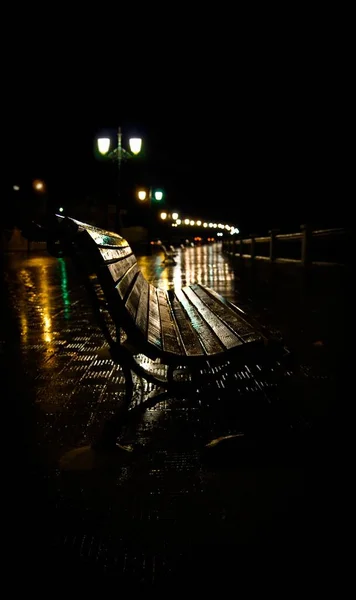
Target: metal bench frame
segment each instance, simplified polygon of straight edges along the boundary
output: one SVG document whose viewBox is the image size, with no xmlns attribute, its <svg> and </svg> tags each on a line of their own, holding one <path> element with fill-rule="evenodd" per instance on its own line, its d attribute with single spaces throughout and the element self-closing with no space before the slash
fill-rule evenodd
<svg viewBox="0 0 356 600">
<path fill-rule="evenodd" d="M 109 268 L 115 261 L 98 261 L 96 243 L 86 235 L 82 236 L 77 234 L 93 230 L 99 239 L 119 239 L 117 235 L 68 218 L 58 217 L 58 225 L 48 233 L 48 251 L 55 256 L 69 256 L 73 261 L 91 300 L 95 315 L 109 346 L 112 359 L 122 366 L 125 380 L 125 392 L 124 401 L 112 418 L 105 423 L 102 435 L 96 446 L 106 449 L 114 448 L 122 428 L 134 415 L 156 404 L 166 396 L 188 395 L 197 391 L 201 386 L 202 371 L 209 373 L 214 380 L 215 374 L 222 364 L 226 370 L 234 372 L 249 362 L 251 367 L 264 360 L 268 362 L 284 355 L 286 351 L 280 340 L 268 339 L 260 329 L 257 333 L 249 321 L 245 321 L 245 316 L 240 318 L 253 329 L 253 335 L 250 335 L 251 341 L 228 351 L 209 355 L 190 356 L 185 353 L 177 354 L 168 353 L 142 339 L 142 335 L 131 318 L 126 307 L 127 301 L 118 302 L 118 297 L 113 295 L 116 286 L 109 284 Z M 132 373 L 164 390 L 149 396 L 147 400 L 130 408 L 134 387 Z M 154 360 L 159 358 L 166 367 L 167 377 L 163 378 L 144 368 L 137 358 L 140 354 Z M 221 299 L 214 291 L 203 286 L 199 286 L 203 291 L 216 298 Z M 237 314 L 239 309 L 224 299 L 224 305 Z M 183 370 L 186 376 L 177 378 L 174 374 Z M 104 300 L 98 292 L 97 282 L 104 296 Z M 147 308 L 149 312 L 151 299 L 148 295 Z M 110 313 L 112 328 L 106 319 Z M 108 244 L 107 257 L 113 247 Z M 149 314 L 147 314 L 147 328 L 149 325 Z M 189 314 L 185 313 L 185 319 L 189 320 Z M 270 347 L 270 352 L 266 353 L 266 346 Z M 137 277 L 131 289 L 136 285 Z M 92 280 L 95 273 L 97 280 Z"/>
</svg>

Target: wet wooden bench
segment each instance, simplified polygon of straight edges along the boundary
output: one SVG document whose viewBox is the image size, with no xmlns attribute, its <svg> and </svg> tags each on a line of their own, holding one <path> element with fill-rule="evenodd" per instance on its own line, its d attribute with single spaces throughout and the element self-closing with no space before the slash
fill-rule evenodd
<svg viewBox="0 0 356 600">
<path fill-rule="evenodd" d="M 178 253 L 171 249 L 169 251 L 164 244 L 161 244 L 161 248 L 164 254 L 164 258 L 163 262 L 170 262 L 174 264 L 176 264 L 175 257 L 177 254 Z"/>
<path fill-rule="evenodd" d="M 82 276 L 91 298 L 94 309 L 110 348 L 113 359 L 121 364 L 125 377 L 125 401 L 120 410 L 106 425 L 104 439 L 108 446 L 115 444 L 124 418 L 124 411 L 129 409 L 134 387 L 132 373 L 164 388 L 168 394 L 176 395 L 180 390 L 196 392 L 207 373 L 214 378 L 223 364 L 233 370 L 250 362 L 254 364 L 266 353 L 266 348 L 275 349 L 276 343 L 251 324 L 242 310 L 229 302 L 211 288 L 196 284 L 168 291 L 157 288 L 146 280 L 127 241 L 118 235 L 72 219 L 58 217 L 58 224 L 52 229 L 48 245 L 49 250 L 55 257 L 64 253 L 72 258 Z M 165 365 L 166 376 L 158 375 L 154 370 L 145 367 L 139 359 L 143 356 Z M 110 321 L 104 317 L 108 312 Z"/>
</svg>

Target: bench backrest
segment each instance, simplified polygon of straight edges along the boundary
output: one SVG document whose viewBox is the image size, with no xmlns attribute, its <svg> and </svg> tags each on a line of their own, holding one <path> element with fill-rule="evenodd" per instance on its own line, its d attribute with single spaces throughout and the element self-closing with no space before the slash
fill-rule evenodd
<svg viewBox="0 0 356 600">
<path fill-rule="evenodd" d="M 136 334 L 138 329 L 146 338 L 148 322 L 148 310 L 150 287 L 138 267 L 137 261 L 128 242 L 117 234 L 100 229 L 72 219 L 66 218 L 60 224 L 65 240 L 66 232 L 70 232 L 70 242 L 72 246 L 72 255 L 78 265 L 96 273 L 107 301 L 109 310 L 115 322 L 129 333 Z"/>
</svg>

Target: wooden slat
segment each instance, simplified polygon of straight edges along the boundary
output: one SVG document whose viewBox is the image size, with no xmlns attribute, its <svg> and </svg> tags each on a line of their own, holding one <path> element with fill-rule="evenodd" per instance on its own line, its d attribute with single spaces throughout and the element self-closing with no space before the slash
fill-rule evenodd
<svg viewBox="0 0 356 600">
<path fill-rule="evenodd" d="M 205 290 L 203 287 L 197 284 L 190 285 L 190 287 L 201 300 L 209 308 L 246 343 L 249 343 L 253 341 L 261 340 L 262 336 L 255 331 L 251 325 L 247 322 L 236 312 L 225 303 L 225 299 L 219 295 L 214 291 L 213 295 Z"/>
<path fill-rule="evenodd" d="M 199 313 L 208 324 L 214 331 L 225 348 L 229 349 L 237 346 L 242 343 L 239 337 L 223 322 L 209 309 L 195 293 L 190 286 L 182 289 L 186 295 L 191 301 Z"/>
<path fill-rule="evenodd" d="M 183 344 L 187 356 L 200 356 L 205 354 L 204 349 L 201 344 L 197 335 L 185 313 L 183 308 L 181 304 L 176 297 L 171 302 L 172 309 L 179 329 L 179 331 Z"/>
<path fill-rule="evenodd" d="M 132 253 L 130 246 L 126 246 L 121 248 L 114 249 L 110 248 L 105 248 L 97 247 L 103 259 L 106 263 L 110 262 L 114 262 L 117 260 L 124 258 Z"/>
<path fill-rule="evenodd" d="M 141 272 L 139 272 L 137 277 L 129 294 L 125 303 L 127 309 L 133 319 L 136 320 L 136 316 L 139 303 L 140 296 L 143 289 L 146 283 L 148 285 L 143 276 Z"/>
<path fill-rule="evenodd" d="M 113 247 L 111 248 L 127 246 L 128 244 L 126 240 L 117 234 L 93 227 L 87 227 L 86 229 L 88 233 L 96 244 L 100 246 L 107 247 Z"/>
<path fill-rule="evenodd" d="M 161 326 L 161 332 L 162 346 L 164 351 L 175 354 L 184 354 L 184 349 L 182 348 L 178 332 L 174 322 L 166 292 L 157 288 L 156 290 Z"/>
<path fill-rule="evenodd" d="M 149 304 L 148 306 L 149 298 L 149 284 L 143 277 L 140 272 L 143 282 L 141 288 L 139 291 L 139 296 L 135 322 L 137 327 L 146 338 L 147 334 L 148 322 L 148 318 Z M 140 275 L 135 283 L 135 287 L 140 284 Z"/>
<path fill-rule="evenodd" d="M 125 274 L 132 265 L 137 263 L 135 256 L 132 253 L 131 255 L 118 261 L 114 263 L 111 263 L 104 267 L 108 269 L 115 283 L 117 283 Z"/>
<path fill-rule="evenodd" d="M 126 273 L 116 286 L 116 288 L 122 300 L 125 296 L 129 289 L 132 282 L 136 275 L 139 271 L 137 264 L 134 264 Z"/>
<path fill-rule="evenodd" d="M 117 234 L 100 229 L 92 226 L 86 225 L 85 228 L 88 233 L 95 243 L 99 246 L 107 246 L 112 248 L 121 247 L 127 246 L 128 244 L 126 240 Z"/>
<path fill-rule="evenodd" d="M 55 215 L 59 224 L 66 221 L 71 222 L 77 226 L 80 232 L 87 232 L 90 237 L 99 245 L 113 247 L 128 246 L 128 242 L 117 233 L 111 232 L 77 220 L 70 217 L 64 217 L 60 215 Z"/>
<path fill-rule="evenodd" d="M 149 342 L 162 349 L 162 340 L 161 323 L 159 311 L 159 307 L 156 288 L 151 284 L 149 284 L 149 306 L 148 323 L 147 338 Z"/>
<path fill-rule="evenodd" d="M 212 329 L 208 326 L 206 322 L 200 315 L 196 309 L 182 291 L 183 290 L 176 290 L 175 295 L 178 299 L 187 313 L 191 323 L 204 347 L 207 354 L 213 354 L 221 352 L 226 348 L 222 345 Z"/>
</svg>

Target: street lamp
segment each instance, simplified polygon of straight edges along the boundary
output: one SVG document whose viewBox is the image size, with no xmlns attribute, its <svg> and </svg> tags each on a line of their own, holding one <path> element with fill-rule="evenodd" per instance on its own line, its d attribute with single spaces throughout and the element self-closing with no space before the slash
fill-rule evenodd
<svg viewBox="0 0 356 600">
<path fill-rule="evenodd" d="M 142 138 L 130 138 L 129 141 L 130 152 L 123 148 L 122 143 L 122 135 L 121 128 L 119 126 L 117 136 L 117 147 L 109 152 L 111 142 L 110 138 L 99 138 L 97 141 L 99 153 L 103 155 L 107 155 L 117 161 L 118 169 L 118 205 L 116 209 L 116 229 L 120 231 L 122 227 L 121 219 L 120 194 L 121 164 L 123 160 L 131 158 L 133 155 L 137 155 L 141 151 L 142 143 Z"/>
<path fill-rule="evenodd" d="M 155 200 L 160 201 L 163 199 L 163 192 L 159 190 L 156 190 L 154 194 Z"/>
<path fill-rule="evenodd" d="M 36 191 L 43 192 L 45 188 L 44 183 L 43 181 L 39 180 L 34 180 L 33 183 L 33 187 Z"/>
<path fill-rule="evenodd" d="M 160 202 L 163 198 L 163 191 L 161 190 L 157 190 L 153 191 L 151 186 L 148 191 L 148 195 L 146 190 L 138 190 L 137 195 L 138 199 L 144 203 L 147 199 L 148 201 L 150 208 L 152 204 L 152 200 Z"/>
<path fill-rule="evenodd" d="M 138 196 L 139 200 L 144 201 L 145 201 L 147 196 L 147 192 L 144 190 L 139 190 L 138 192 Z"/>
</svg>

